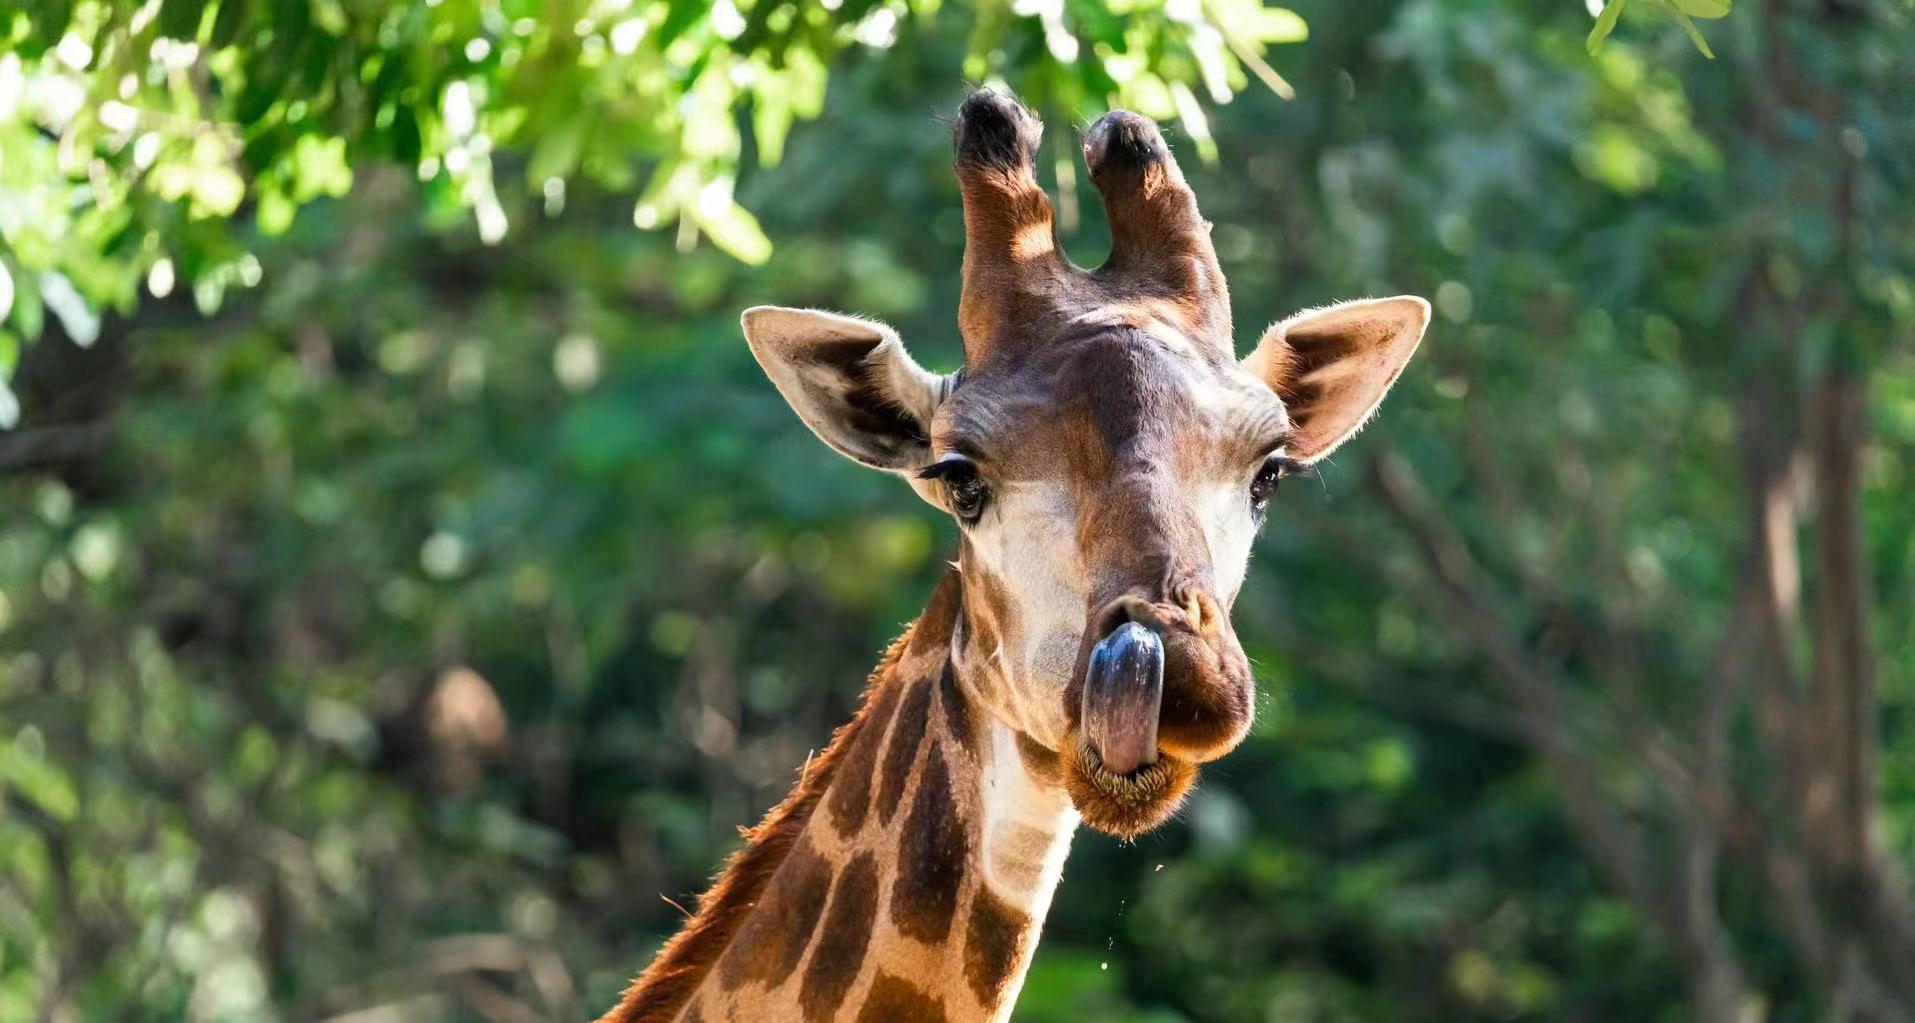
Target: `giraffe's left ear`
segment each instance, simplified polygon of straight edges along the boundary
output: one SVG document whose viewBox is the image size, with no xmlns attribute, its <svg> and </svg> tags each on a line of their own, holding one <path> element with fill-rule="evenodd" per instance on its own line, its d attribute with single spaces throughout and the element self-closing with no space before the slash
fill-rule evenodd
<svg viewBox="0 0 1915 1023">
<path fill-rule="evenodd" d="M 747 309 L 741 320 L 750 349 L 781 394 L 815 434 L 838 452 L 873 468 L 905 473 L 924 468 L 931 462 L 929 434 L 932 415 L 950 389 L 951 379 L 919 368 L 891 327 L 876 322 L 823 311 L 764 306 Z"/>
<path fill-rule="evenodd" d="M 1287 456 L 1306 465 L 1326 457 L 1359 429 L 1373 413 L 1418 346 L 1430 318 L 1430 304 L 1416 296 L 1359 300 L 1299 313 L 1271 327 L 1241 366 L 1273 388 L 1283 400 L 1294 431 L 1284 450 Z"/>
</svg>

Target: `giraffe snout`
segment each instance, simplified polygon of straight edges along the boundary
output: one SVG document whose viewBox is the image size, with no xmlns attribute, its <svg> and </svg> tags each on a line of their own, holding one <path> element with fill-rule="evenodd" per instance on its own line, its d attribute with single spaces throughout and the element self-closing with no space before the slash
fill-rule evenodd
<svg viewBox="0 0 1915 1023">
<path fill-rule="evenodd" d="M 1165 654 L 1160 634 L 1137 621 L 1128 621 L 1093 646 L 1087 666 L 1079 707 L 1081 731 L 1108 771 L 1126 776 L 1158 760 L 1158 729 L 1162 703 Z"/>
<path fill-rule="evenodd" d="M 1203 587 L 1174 587 L 1154 600 L 1138 594 L 1125 594 L 1105 603 L 1090 619 L 1071 692 L 1067 693 L 1075 718 L 1089 738 L 1093 703 L 1106 723 L 1116 714 L 1127 715 L 1121 763 L 1150 764 L 1158 752 L 1193 762 L 1212 761 L 1233 749 L 1248 731 L 1254 710 L 1254 686 L 1247 660 L 1220 602 Z M 1138 682 L 1137 650 L 1146 649 L 1138 633 L 1147 633 L 1155 652 L 1157 681 L 1149 687 Z M 1130 748 L 1146 731 L 1154 736 L 1155 749 L 1139 753 Z M 1110 665 L 1123 665 L 1124 671 L 1112 673 Z M 1154 697 L 1155 706 L 1146 708 L 1147 696 Z M 1114 734 L 1120 731 L 1108 723 L 1104 726 Z"/>
</svg>

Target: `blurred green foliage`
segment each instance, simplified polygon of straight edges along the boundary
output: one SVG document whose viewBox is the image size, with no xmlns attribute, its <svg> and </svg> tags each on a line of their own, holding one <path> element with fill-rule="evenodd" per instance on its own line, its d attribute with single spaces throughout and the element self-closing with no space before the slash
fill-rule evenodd
<svg viewBox="0 0 1915 1023">
<path fill-rule="evenodd" d="M 1095 263 L 1104 229 L 1072 166 L 1072 121 L 1118 97 L 1176 122 L 1217 245 L 1245 332 L 1298 308 L 1362 294 L 1422 292 L 1439 310 L 1427 348 L 1348 456 L 1282 495 L 1236 617 L 1267 694 L 1254 739 L 1213 769 L 1184 817 L 1132 847 L 1081 835 L 1016 1018 L 1031 1021 L 1710 1019 L 1683 920 L 1664 916 L 1698 818 L 1634 739 L 1686 739 L 1715 683 L 1751 531 L 1742 475 L 1770 454 L 1796 468 L 1784 505 L 1820 479 L 1794 437 L 1817 417 L 1796 395 L 1838 370 L 1865 385 L 1859 500 L 1880 708 L 1879 832 L 1892 864 L 1915 854 L 1915 678 L 1915 365 L 1915 117 L 1915 13 L 1897 0 L 1803 0 L 1722 20 L 1713 64 L 1675 32 L 1619 33 L 1589 57 L 1580 5 L 1363 0 L 1256 14 L 1248 49 L 1311 33 L 1282 56 L 1295 101 L 1243 87 L 1247 57 L 1199 30 L 1253 9 L 1220 4 L 844 5 L 733 35 L 709 5 L 640 5 L 630 16 L 446 0 L 438 6 L 75 4 L 67 21 L 16 12 L 0 70 L 0 231 L 14 294 L 5 360 L 22 408 L 0 458 L 0 1020 L 573 1020 L 601 1010 L 676 924 L 683 904 L 851 707 L 876 652 L 920 607 L 952 541 L 951 527 L 897 484 L 833 456 L 799 427 L 743 348 L 735 313 L 758 301 L 843 308 L 892 321 L 927 365 L 953 366 L 961 220 L 943 124 L 966 79 L 1005 75 L 1049 114 L 1069 249 Z M 1696 902 L 1718 917 L 1754 1019 L 1844 1019 L 1843 1000 L 1731 832 Z M 1413 467 L 1450 540 L 1474 556 L 1493 632 L 1470 632 L 1410 503 L 1390 504 L 1390 467 Z M 1753 709 L 1733 717 L 1726 780 L 1757 796 L 1776 773 Z M 1548 672 L 1564 709 L 1539 725 L 1498 684 L 1510 660 Z M 87 113 L 52 131 L 4 101 L 70 78 Z M 1642 848 L 1619 868 L 1591 836 L 1591 812 Z M 697 218 L 750 209 L 772 247 Z M 677 238 L 633 229 L 634 191 L 663 224 L 686 217 Z M 192 57 L 153 53 L 176 24 L 207 40 Z M 702 41 L 713 74 L 673 57 L 672 35 Z M 1826 589 L 1804 522 L 1804 600 Z M 1560 735 L 1593 777 L 1566 774 L 1543 735 Z M 113 98 L 138 110 L 138 132 L 107 124 Z M 142 68 L 125 96 L 104 61 Z M 860 36 L 893 11 L 884 47 Z"/>
<path fill-rule="evenodd" d="M 577 182 L 638 194 L 630 216 L 638 228 L 676 227 L 681 249 L 703 237 L 740 260 L 762 264 L 773 245 L 734 191 L 741 169 L 778 164 L 793 124 L 821 114 L 830 64 L 844 54 L 891 51 L 908 63 L 941 41 L 937 0 L 839 0 L 833 3 L 625 0 L 258 3 L 254 0 L 60 0 L 0 14 L 0 271 L 0 384 L 3 388 L 21 338 L 38 337 L 47 304 L 75 339 L 90 341 L 102 306 L 130 312 L 142 285 L 156 298 L 188 286 L 202 312 L 216 311 L 230 288 L 258 283 L 259 259 L 234 217 L 266 237 L 284 234 L 304 205 L 350 191 L 357 168 L 395 166 L 417 174 L 421 209 L 441 221 L 468 212 L 485 244 L 502 243 L 515 220 L 559 213 Z M 978 82 L 1013 75 L 1029 99 L 1071 117 L 1114 99 L 1161 118 L 1177 118 L 1213 157 L 1204 105 L 1229 102 L 1253 75 L 1288 90 L 1262 57 L 1270 44 L 1301 41 L 1307 28 L 1295 13 L 1253 0 L 1137 0 L 1116 6 L 1073 0 L 1011 3 L 983 0 L 942 15 L 970 19 L 960 74 Z"/>
</svg>

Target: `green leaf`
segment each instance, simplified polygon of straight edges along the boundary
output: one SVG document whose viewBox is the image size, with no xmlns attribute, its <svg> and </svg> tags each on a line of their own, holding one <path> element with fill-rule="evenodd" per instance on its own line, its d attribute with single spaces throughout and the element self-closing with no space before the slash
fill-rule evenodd
<svg viewBox="0 0 1915 1023">
<path fill-rule="evenodd" d="M 23 271 L 14 276 L 15 285 L 11 319 L 21 336 L 29 342 L 39 339 L 44 325 L 44 311 L 39 292 L 39 282 L 36 275 Z"/>
<path fill-rule="evenodd" d="M 315 135 L 302 135 L 295 144 L 292 160 L 294 186 L 293 197 L 296 202 L 306 202 L 323 195 L 341 197 L 350 191 L 354 175 L 348 162 L 346 140 L 342 137 L 323 138 Z"/>
<path fill-rule="evenodd" d="M 246 0 L 217 0 L 217 5 L 208 41 L 213 48 L 219 49 L 232 45 L 246 24 Z"/>
<path fill-rule="evenodd" d="M 667 9 L 667 14 L 655 33 L 659 46 L 663 47 L 676 39 L 690 27 L 708 14 L 709 9 L 706 4 L 693 0 L 672 0 Z"/>
<path fill-rule="evenodd" d="M 78 809 L 78 798 L 70 779 L 55 765 L 13 743 L 8 743 L 0 752 L 0 782 L 36 804 L 47 813 L 63 823 L 72 820 Z"/>
<path fill-rule="evenodd" d="M 276 187 L 261 187 L 258 192 L 255 210 L 256 223 L 262 234 L 269 236 L 281 235 L 289 229 L 294 220 L 297 207 L 293 200 Z"/>
<path fill-rule="evenodd" d="M 568 119 L 552 127 L 534 146 L 527 167 L 527 180 L 535 187 L 542 187 L 545 181 L 552 178 L 569 179 L 578 168 L 586 139 L 587 125 L 583 116 Z"/>
<path fill-rule="evenodd" d="M 785 140 L 794 120 L 794 111 L 791 104 L 781 97 L 762 92 L 754 99 L 752 112 L 753 132 L 757 144 L 759 161 L 766 166 L 775 166 L 781 161 Z"/>
<path fill-rule="evenodd" d="M 733 201 L 721 209 L 713 211 L 699 211 L 693 219 L 718 248 L 744 262 L 755 265 L 764 264 L 771 255 L 772 245 L 754 216 Z"/>
<path fill-rule="evenodd" d="M 1673 0 L 1674 5 L 1680 12 L 1696 18 L 1717 19 L 1727 16 L 1731 12 L 1732 0 Z"/>
<path fill-rule="evenodd" d="M 1261 7 L 1250 20 L 1253 33 L 1259 41 L 1267 43 L 1300 43 L 1308 39 L 1308 27 L 1304 19 L 1291 9 L 1279 7 Z"/>
<path fill-rule="evenodd" d="M 38 19 L 28 19 L 30 32 L 25 41 L 33 45 L 21 47 L 26 56 L 35 57 L 56 45 L 65 33 L 73 15 L 74 3 L 70 0 L 51 0 L 41 6 Z"/>
<path fill-rule="evenodd" d="M 416 167 L 422 153 L 423 141 L 416 113 L 410 105 L 402 105 L 397 111 L 389 136 L 389 143 L 395 159 L 408 169 Z"/>
<path fill-rule="evenodd" d="M 195 40 L 197 36 L 204 5 L 198 0 L 163 0 L 158 19 L 159 35 L 180 40 Z"/>
<path fill-rule="evenodd" d="M 1626 0 L 1608 0 L 1599 14 L 1586 42 L 1587 51 L 1592 56 L 1597 52 L 1614 29 Z"/>
<path fill-rule="evenodd" d="M 1180 82 L 1169 85 L 1171 95 L 1176 107 L 1179 122 L 1195 143 L 1200 158 L 1206 163 L 1214 163 L 1218 158 L 1218 149 L 1202 106 L 1188 86 Z"/>
<path fill-rule="evenodd" d="M 1716 59 L 1706 40 L 1688 14 L 1684 12 L 1675 0 L 1662 0 L 1665 6 L 1675 18 L 1701 53 L 1708 59 Z"/>
</svg>

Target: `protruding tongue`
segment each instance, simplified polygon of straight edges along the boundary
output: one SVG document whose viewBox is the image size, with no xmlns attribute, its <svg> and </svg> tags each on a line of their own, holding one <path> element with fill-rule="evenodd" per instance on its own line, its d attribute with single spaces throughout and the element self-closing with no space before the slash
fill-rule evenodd
<svg viewBox="0 0 1915 1023">
<path fill-rule="evenodd" d="M 1090 655 L 1081 703 L 1081 728 L 1108 770 L 1118 774 L 1128 774 L 1157 761 L 1157 737 L 1163 689 L 1164 651 L 1159 634 L 1134 620 L 1119 627 L 1097 644 Z"/>
</svg>

